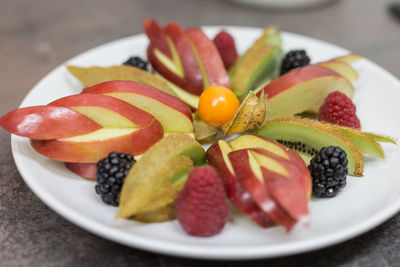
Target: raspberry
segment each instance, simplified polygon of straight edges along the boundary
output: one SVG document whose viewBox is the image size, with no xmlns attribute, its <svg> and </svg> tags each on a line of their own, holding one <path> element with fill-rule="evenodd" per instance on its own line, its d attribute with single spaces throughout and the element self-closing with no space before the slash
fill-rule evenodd
<svg viewBox="0 0 400 267">
<path fill-rule="evenodd" d="M 190 173 L 187 181 L 184 187 L 180 193 L 176 201 L 175 213 L 178 220 L 183 229 L 190 235 L 202 237 L 212 236 L 220 232 L 223 228 L 228 218 L 229 210 L 222 181 L 213 166 L 201 166 L 193 169 Z"/>
<path fill-rule="evenodd" d="M 222 30 L 222 31 L 217 34 L 214 38 L 213 41 L 223 61 L 225 68 L 228 69 L 234 64 L 238 56 L 238 55 L 233 37 L 228 33 L 227 32 Z"/>
<path fill-rule="evenodd" d="M 341 92 L 336 91 L 329 94 L 326 98 L 324 103 L 321 107 L 318 113 L 318 120 L 354 128 L 359 129 L 361 128 L 359 119 L 356 114 L 356 107 L 353 103 L 351 99 Z"/>
</svg>

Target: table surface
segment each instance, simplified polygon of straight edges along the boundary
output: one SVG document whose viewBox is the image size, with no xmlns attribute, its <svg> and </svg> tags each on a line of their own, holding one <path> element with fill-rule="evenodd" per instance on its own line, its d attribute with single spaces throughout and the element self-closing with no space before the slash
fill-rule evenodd
<svg viewBox="0 0 400 267">
<path fill-rule="evenodd" d="M 119 38 L 141 33 L 142 21 L 147 17 L 152 17 L 163 23 L 172 19 L 187 27 L 199 25 L 233 25 L 263 27 L 269 24 L 279 25 L 281 29 L 327 41 L 344 47 L 368 58 L 400 78 L 400 21 L 387 13 L 388 0 L 359 0 L 335 1 L 322 7 L 292 11 L 272 10 L 239 6 L 220 0 L 187 1 L 183 0 L 113 0 L 75 0 L 65 1 L 43 0 L 0 0 L 0 115 L 17 107 L 23 98 L 38 80 L 55 67 L 70 58 L 88 49 Z M 116 244 L 91 234 L 66 221 L 43 204 L 26 186 L 16 168 L 11 154 L 10 134 L 0 129 L 0 266 L 105 266 L 114 264 L 120 266 L 246 266 L 324 266 L 394 266 L 400 263 L 400 214 L 373 230 L 349 241 L 324 249 L 298 255 L 273 259 L 235 262 L 190 260 L 154 254 Z"/>
</svg>

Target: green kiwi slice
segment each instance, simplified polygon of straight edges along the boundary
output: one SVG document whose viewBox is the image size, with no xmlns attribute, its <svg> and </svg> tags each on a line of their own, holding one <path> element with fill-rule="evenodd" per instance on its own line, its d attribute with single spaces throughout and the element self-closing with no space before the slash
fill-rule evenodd
<svg viewBox="0 0 400 267">
<path fill-rule="evenodd" d="M 375 141 L 371 136 L 360 131 L 356 129 L 342 126 L 332 125 L 332 126 L 343 134 L 350 138 L 355 145 L 359 148 L 362 154 L 372 155 L 377 157 L 384 158 L 385 156 L 384 152 L 380 144 Z M 326 124 L 328 123 L 323 123 Z"/>
<path fill-rule="evenodd" d="M 376 142 L 390 143 L 393 144 L 397 145 L 397 140 L 395 138 L 378 134 L 374 133 L 367 132 L 363 132 L 363 134 L 374 140 Z"/>
<path fill-rule="evenodd" d="M 360 150 L 354 143 L 351 138 L 339 131 L 334 127 L 331 124 L 323 123 L 309 119 L 294 117 L 289 117 L 287 118 L 281 118 L 267 122 L 256 134 L 276 140 L 296 150 L 304 158 L 310 158 L 322 148 L 329 146 L 339 146 L 346 152 L 348 160 L 348 171 L 350 175 L 357 176 L 363 176 L 363 158 Z"/>
</svg>

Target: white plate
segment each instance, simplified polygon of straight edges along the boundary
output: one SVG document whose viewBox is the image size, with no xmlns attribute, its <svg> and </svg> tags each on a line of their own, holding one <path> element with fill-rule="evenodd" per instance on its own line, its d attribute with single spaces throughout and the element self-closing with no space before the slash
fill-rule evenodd
<svg viewBox="0 0 400 267">
<path fill-rule="evenodd" d="M 351 238 L 369 230 L 388 219 L 400 210 L 400 152 L 397 146 L 382 144 L 388 156 L 384 160 L 370 157 L 365 158 L 365 178 L 348 177 L 348 185 L 335 199 L 312 199 L 309 205 L 311 216 L 311 223 L 309 227 L 297 226 L 290 234 L 286 234 L 282 227 L 262 229 L 253 224 L 241 214 L 231 214 L 230 221 L 219 235 L 209 238 L 197 238 L 186 235 L 176 221 L 164 223 L 144 224 L 133 221 L 113 219 L 118 209 L 104 205 L 95 193 L 93 182 L 81 178 L 68 171 L 62 163 L 45 158 L 38 154 L 31 148 L 27 139 L 12 136 L 12 150 L 16 164 L 24 180 L 36 195 L 52 209 L 71 222 L 95 234 L 122 244 L 155 252 L 186 257 L 214 259 L 241 259 L 264 258 L 298 253 L 328 246 Z M 354 101 L 364 130 L 379 132 L 395 137 L 400 137 L 400 127 L 398 122 L 400 91 L 400 82 L 386 71 L 368 60 L 363 60 L 354 64 L 361 77 L 355 85 Z M 142 34 L 112 42 L 84 53 L 72 59 L 66 63 L 84 66 L 121 64 L 130 55 L 145 55 L 147 40 Z M 35 86 L 23 101 L 22 106 L 46 104 L 60 97 L 80 92 L 81 86 L 67 72 L 64 64 L 51 72 Z M 283 33 L 284 49 L 305 48 L 315 62 L 346 54 L 348 50 L 320 41 L 289 33 Z M 235 36 L 239 51 L 243 52 L 260 34 L 261 29 L 237 27 L 225 27 Z M 213 36 L 222 27 L 204 27 L 208 35 Z"/>
</svg>

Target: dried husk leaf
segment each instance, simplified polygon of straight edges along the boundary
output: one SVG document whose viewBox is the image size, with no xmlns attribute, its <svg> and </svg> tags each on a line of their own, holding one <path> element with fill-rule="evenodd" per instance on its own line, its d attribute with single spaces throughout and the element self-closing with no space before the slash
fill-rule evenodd
<svg viewBox="0 0 400 267">
<path fill-rule="evenodd" d="M 210 142 L 218 132 L 218 128 L 209 125 L 202 120 L 199 115 L 197 111 L 193 116 L 193 122 L 195 139 L 201 143 Z"/>
<path fill-rule="evenodd" d="M 256 106 L 254 108 L 253 115 L 251 121 L 249 122 L 248 129 L 246 130 L 253 131 L 259 129 L 264 123 L 266 119 L 267 102 L 268 100 L 267 95 L 264 94 L 264 91 L 262 91 L 260 96 L 258 98 L 258 102 Z"/>
<path fill-rule="evenodd" d="M 267 97 L 262 93 L 259 98 L 255 93 L 251 91 L 246 97 L 242 103 L 234 116 L 232 120 L 222 126 L 221 129 L 225 136 L 229 136 L 237 133 L 241 133 L 247 131 L 252 131 L 256 130 L 263 125 L 266 117 Z"/>
<path fill-rule="evenodd" d="M 107 67 L 93 66 L 88 68 L 76 66 L 69 65 L 67 67 L 68 71 L 80 81 L 84 85 L 82 86 L 88 87 L 102 82 L 116 80 L 123 80 L 136 81 L 152 86 L 169 94 L 176 96 L 176 94 L 171 90 L 167 84 L 155 75 L 148 72 L 132 66 L 122 65 Z"/>
</svg>

